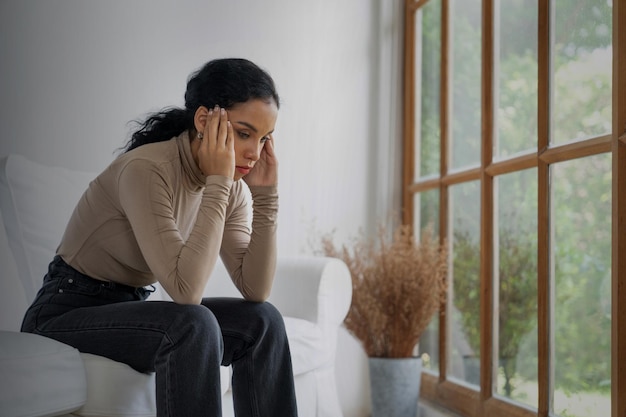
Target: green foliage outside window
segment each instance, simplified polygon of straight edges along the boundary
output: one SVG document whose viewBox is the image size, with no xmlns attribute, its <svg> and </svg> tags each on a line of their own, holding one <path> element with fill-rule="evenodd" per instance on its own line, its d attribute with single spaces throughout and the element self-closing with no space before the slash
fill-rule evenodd
<svg viewBox="0 0 626 417">
<path fill-rule="evenodd" d="M 553 245 L 555 300 L 556 307 L 554 322 L 555 389 L 567 392 L 593 391 L 608 394 L 610 390 L 610 278 L 611 160 L 608 154 L 552 165 L 551 200 L 555 231 Z M 552 109 L 552 143 L 557 144 L 610 133 L 611 111 L 611 72 L 604 64 L 597 63 L 611 51 L 611 0 L 555 0 L 554 37 L 551 85 L 555 99 Z M 499 304 L 508 306 L 499 318 L 499 365 L 504 376 L 503 394 L 515 399 L 516 383 L 537 378 L 536 346 L 537 324 L 536 225 L 524 231 L 500 227 L 498 238 L 500 247 L 499 260 Z M 497 134 L 500 141 L 507 144 L 496 157 L 503 157 L 537 148 L 537 49 L 527 47 L 523 34 L 536 30 L 537 11 L 524 0 L 508 0 L 500 12 L 500 26 L 519 34 L 519 43 L 514 38 L 499 51 L 498 66 L 505 77 L 498 79 Z M 462 228 L 455 227 L 453 239 L 454 287 L 457 316 L 470 346 L 478 352 L 480 344 L 480 320 L 476 307 L 480 302 L 479 242 Z M 422 107 L 421 134 L 421 173 L 437 173 L 438 165 L 439 115 L 436 106 Z M 463 93 L 464 83 L 476 83 L 473 62 L 481 57 L 480 43 L 468 42 L 457 53 L 468 61 L 454 68 L 452 92 Z M 452 132 L 456 144 L 463 137 L 463 125 L 474 126 L 481 116 L 477 113 L 452 112 Z M 431 47 L 436 46 L 440 28 L 436 18 L 424 19 L 424 42 Z M 464 22 L 457 16 L 454 23 L 455 39 L 475 39 L 473 22 Z M 422 102 L 439 102 L 438 88 L 431 78 L 423 80 Z M 527 196 L 516 210 L 536 213 L 536 194 Z M 466 146 L 477 145 L 473 138 Z M 515 216 L 515 210 L 505 215 Z"/>
</svg>

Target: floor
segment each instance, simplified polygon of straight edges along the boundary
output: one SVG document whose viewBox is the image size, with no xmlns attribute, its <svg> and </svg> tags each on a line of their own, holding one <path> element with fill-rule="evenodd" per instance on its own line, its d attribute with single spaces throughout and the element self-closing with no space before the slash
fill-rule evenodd
<svg viewBox="0 0 626 417">
<path fill-rule="evenodd" d="M 420 410 L 419 417 L 461 417 L 458 415 L 453 413 L 426 402 L 424 400 L 420 400 Z"/>
</svg>

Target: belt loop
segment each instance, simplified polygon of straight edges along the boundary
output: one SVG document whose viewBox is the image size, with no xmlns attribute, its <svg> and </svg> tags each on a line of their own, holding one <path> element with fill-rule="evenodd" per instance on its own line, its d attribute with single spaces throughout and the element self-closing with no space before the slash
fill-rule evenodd
<svg viewBox="0 0 626 417">
<path fill-rule="evenodd" d="M 156 287 L 154 285 L 150 285 L 151 289 L 150 289 L 146 287 L 140 287 L 135 289 L 135 295 L 139 298 L 143 300 L 146 300 L 150 295 L 151 294 L 156 291 Z"/>
</svg>

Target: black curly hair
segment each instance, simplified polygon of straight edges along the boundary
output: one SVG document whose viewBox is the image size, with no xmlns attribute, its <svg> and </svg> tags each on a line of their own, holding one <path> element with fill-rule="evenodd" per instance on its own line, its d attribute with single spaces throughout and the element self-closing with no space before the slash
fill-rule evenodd
<svg viewBox="0 0 626 417">
<path fill-rule="evenodd" d="M 247 102 L 252 99 L 259 99 L 269 101 L 273 100 L 277 106 L 281 104 L 272 77 L 265 71 L 250 61 L 242 58 L 225 58 L 210 61 L 197 71 L 191 75 L 187 83 L 184 108 L 170 107 L 149 115 L 145 121 L 138 122 L 139 128 L 133 134 L 124 148 L 124 153 L 129 151 L 145 144 L 165 141 L 177 136 L 186 130 L 194 128 L 194 116 L 197 109 L 201 106 L 211 108 L 216 105 L 228 109 L 239 103 Z"/>
</svg>

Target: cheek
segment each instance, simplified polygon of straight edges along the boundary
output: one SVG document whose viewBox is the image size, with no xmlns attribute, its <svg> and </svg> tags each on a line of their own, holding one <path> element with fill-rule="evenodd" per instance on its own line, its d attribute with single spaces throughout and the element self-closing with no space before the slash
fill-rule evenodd
<svg viewBox="0 0 626 417">
<path fill-rule="evenodd" d="M 234 149 L 235 155 L 242 155 L 244 152 L 245 154 L 246 147 L 244 142 L 236 139 L 234 143 Z"/>
</svg>

